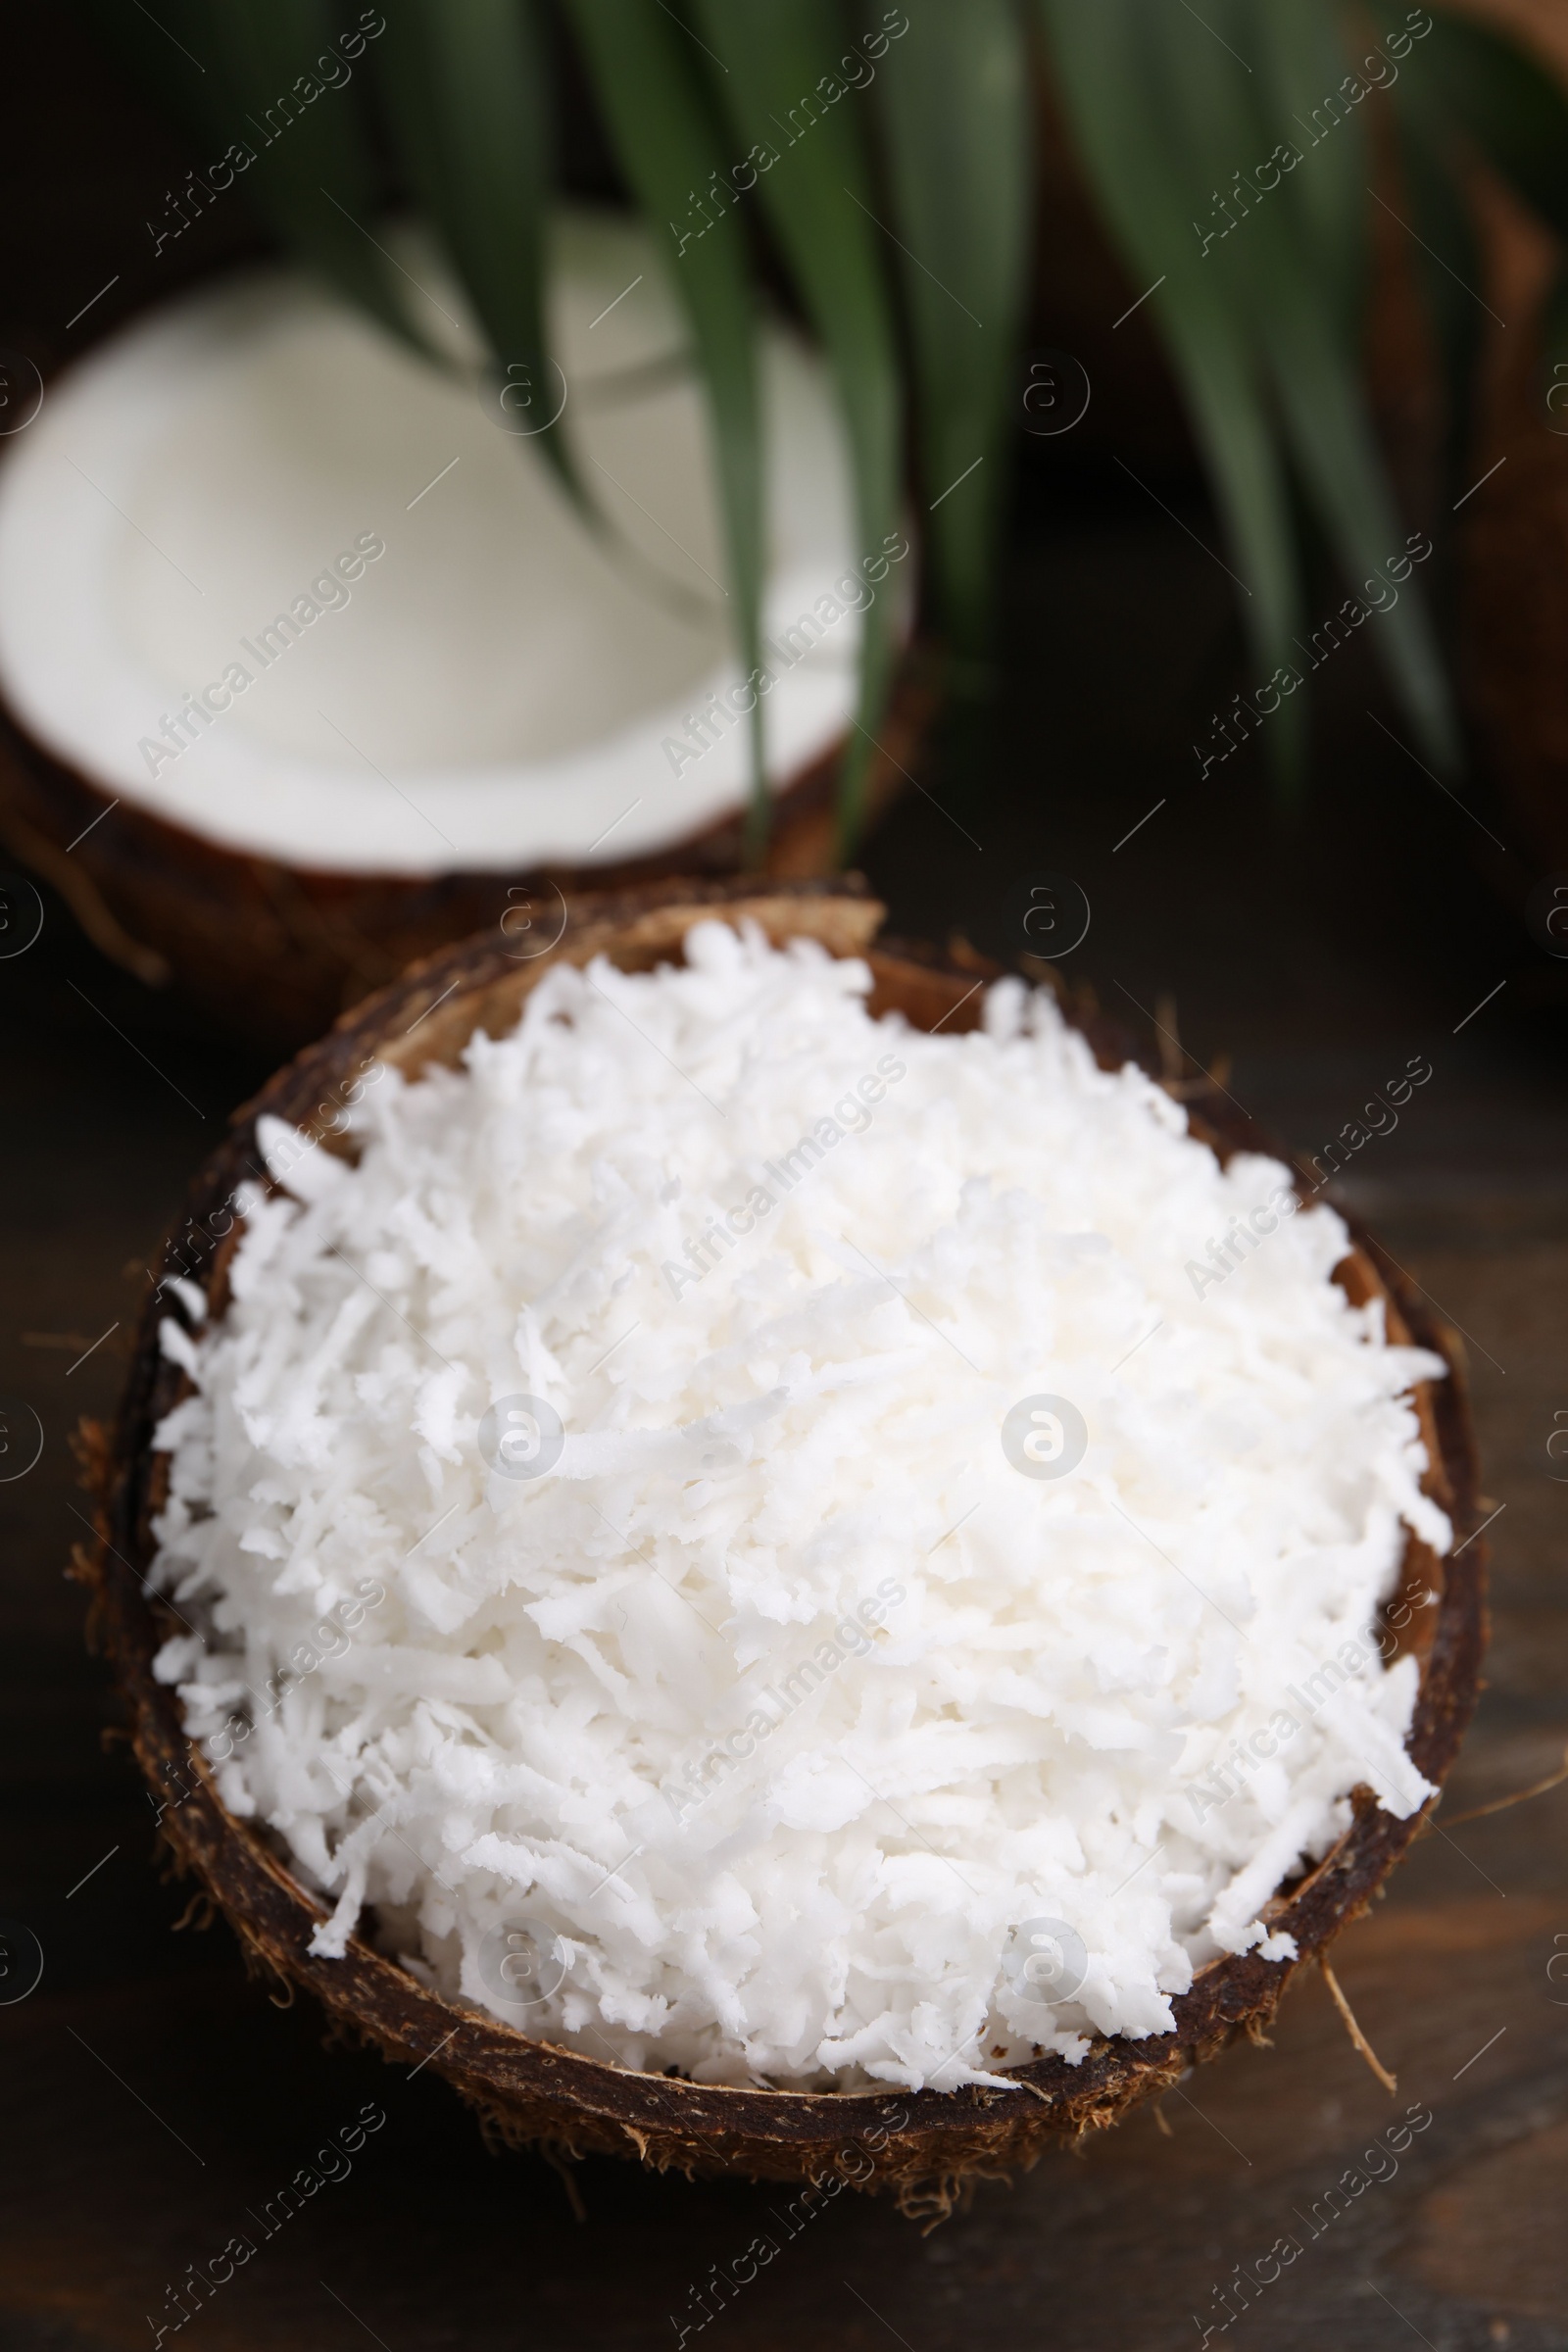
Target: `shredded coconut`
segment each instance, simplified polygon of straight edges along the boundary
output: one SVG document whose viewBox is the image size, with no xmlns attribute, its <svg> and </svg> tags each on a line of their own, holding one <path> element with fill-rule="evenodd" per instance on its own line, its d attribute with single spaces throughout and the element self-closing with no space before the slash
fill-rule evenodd
<svg viewBox="0 0 1568 2352">
<path fill-rule="evenodd" d="M 331 1910 L 312 1948 L 340 1956 L 358 1924 L 424 1983 L 537 2035 L 625 2065 L 721 2083 L 956 2085 L 1047 2050 L 1079 2061 L 1093 2034 L 1161 2034 L 1198 1965 L 1223 1951 L 1295 1952 L 1263 1915 L 1274 1889 L 1342 1834 L 1357 1782 L 1403 1818 L 1431 1792 L 1403 1749 L 1418 1683 L 1413 1658 L 1384 1668 L 1373 1629 L 1412 1530 L 1444 1554 L 1451 1531 L 1419 1485 L 1427 1462 L 1409 1388 L 1442 1362 L 1385 1341 L 1381 1302 L 1356 1309 L 1331 1279 L 1348 1235 L 1331 1208 L 1280 1214 L 1287 1171 L 1257 1155 L 1219 1165 L 1173 1102 L 1135 1066 L 1106 1074 L 1046 996 L 1003 980 L 986 993 L 983 1031 L 929 1036 L 866 1012 L 867 967 L 708 921 L 689 935 L 683 968 L 551 968 L 513 1032 L 411 1082 L 378 1066 L 351 1114 L 353 1159 L 264 1119 L 259 1143 L 282 1191 L 248 1185 L 227 1313 L 192 1336 L 172 1313 L 164 1344 L 195 1383 L 156 1435 L 172 1458 L 154 1579 L 198 1628 L 159 1656 L 232 1810 L 255 1819 Z M 1208 1290 L 1189 1270 L 1235 1219 L 1251 1220 L 1234 1279 Z"/>
</svg>

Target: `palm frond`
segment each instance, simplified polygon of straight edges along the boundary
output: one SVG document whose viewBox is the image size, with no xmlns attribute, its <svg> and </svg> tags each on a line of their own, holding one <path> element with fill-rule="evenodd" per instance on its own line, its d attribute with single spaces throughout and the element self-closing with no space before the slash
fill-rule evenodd
<svg viewBox="0 0 1568 2352">
<path fill-rule="evenodd" d="M 501 373 L 496 398 L 506 401 L 514 389 L 549 413 L 554 368 L 544 320 L 545 230 L 551 178 L 547 63 L 531 0 L 399 0 L 373 51 L 376 79 L 414 189 L 466 288 Z M 564 435 L 550 425 L 532 437 L 581 511 L 587 508 Z"/>
<path fill-rule="evenodd" d="M 897 230 L 888 229 L 908 325 L 921 476 L 926 496 L 928 559 L 938 610 L 955 649 L 974 664 L 988 644 L 994 599 L 997 523 L 1004 493 L 1004 428 L 1026 285 L 1033 178 L 1030 59 L 1013 0 L 965 0 L 965 6 L 923 11 L 879 62 L 876 92 L 886 157 L 889 203 Z"/>
<path fill-rule="evenodd" d="M 1386 578 L 1382 567 L 1404 557 L 1402 526 L 1379 453 L 1362 383 L 1360 344 L 1368 159 L 1353 75 L 1324 83 L 1336 62 L 1314 0 L 1278 0 L 1261 16 L 1241 0 L 1219 0 L 1207 23 L 1232 39 L 1262 32 L 1252 73 L 1244 77 L 1228 51 L 1216 75 L 1211 45 L 1195 45 L 1166 18 L 1167 56 L 1174 89 L 1193 89 L 1194 104 L 1176 109 L 1180 121 L 1204 126 L 1193 149 L 1234 140 L 1228 154 L 1276 160 L 1279 185 L 1255 195 L 1250 212 L 1211 257 L 1228 278 L 1239 311 L 1250 315 L 1288 451 L 1356 600 L 1377 612 L 1376 642 L 1430 758 L 1448 768 L 1457 760 L 1457 734 L 1436 641 L 1407 564 L 1402 585 Z M 1215 78 L 1233 103 L 1223 109 L 1210 103 Z M 1286 139 L 1298 160 L 1285 169 Z"/>
<path fill-rule="evenodd" d="M 1446 10 L 1436 17 L 1424 64 L 1451 122 L 1513 186 L 1521 198 L 1560 237 L 1568 237 L 1568 99 L 1558 81 L 1523 48 L 1496 30 Z"/>
<path fill-rule="evenodd" d="M 801 299 L 831 364 L 851 450 L 862 561 L 876 557 L 897 534 L 901 481 L 902 386 L 892 313 L 872 211 L 875 202 L 864 133 L 844 101 L 849 92 L 829 66 L 842 47 L 840 24 L 829 0 L 751 0 L 743 16 L 724 0 L 694 0 L 694 10 L 727 118 L 748 165 L 756 170 L 759 196 Z M 847 849 L 859 832 L 868 765 L 889 683 L 892 648 L 890 599 L 882 597 L 863 611 L 858 710 L 840 775 L 840 831 Z"/>
<path fill-rule="evenodd" d="M 719 125 L 679 26 L 655 0 L 571 0 L 571 21 L 591 70 L 620 162 L 638 201 L 655 224 L 668 278 L 690 324 L 711 416 L 738 646 L 749 673 L 760 668 L 763 463 L 757 371 L 755 304 L 745 250 L 733 216 L 720 215 L 709 231 L 682 244 L 662 225 L 686 219 L 696 190 L 707 186 L 725 160 Z M 754 782 L 749 843 L 755 857 L 761 849 L 768 818 L 760 703 L 754 675 L 751 713 Z"/>
<path fill-rule="evenodd" d="M 326 58 L 337 25 L 321 0 L 229 0 L 225 8 L 204 10 L 201 37 L 216 71 L 214 129 L 252 139 L 257 156 L 243 182 L 252 200 L 283 240 L 334 286 L 402 339 L 423 347 L 414 326 L 393 266 L 373 233 L 380 198 L 380 177 L 370 150 L 357 89 L 338 89 L 330 109 L 319 102 L 327 86 L 304 63 Z"/>
<path fill-rule="evenodd" d="M 1367 172 L 1362 125 L 1345 70 L 1349 61 L 1318 0 L 1271 0 L 1266 12 L 1242 0 L 1216 0 L 1202 18 L 1112 0 L 1090 19 L 1069 0 L 1042 0 L 1101 201 L 1139 270 L 1159 281 L 1153 293 L 1247 579 L 1250 629 L 1261 662 L 1296 669 L 1301 587 L 1283 483 L 1289 461 L 1349 581 L 1372 583 L 1382 565 L 1402 556 L 1402 537 L 1361 387 L 1358 346 Z M 1419 594 L 1408 582 L 1380 600 L 1378 646 L 1429 756 L 1446 766 L 1456 759 L 1456 734 L 1441 661 Z M 1299 745 L 1289 724 L 1271 730 L 1277 760 L 1294 766 Z"/>
<path fill-rule="evenodd" d="M 1249 321 L 1219 271 L 1209 271 L 1192 205 L 1208 212 L 1208 192 L 1171 128 L 1169 92 L 1149 49 L 1150 13 L 1136 0 L 1104 0 L 1092 15 L 1073 0 L 1041 0 L 1044 22 L 1088 175 L 1137 280 L 1146 282 L 1184 392 L 1242 574 L 1244 623 L 1260 665 L 1269 672 L 1290 665 L 1300 621 L 1298 579 L 1285 472 L 1265 407 L 1261 367 Z M 1286 768 L 1298 755 L 1299 707 L 1283 702 L 1273 734 Z"/>
<path fill-rule="evenodd" d="M 365 106 L 372 72 L 320 106 L 305 97 L 311 57 L 331 55 L 325 0 L 161 0 L 159 24 L 118 0 L 77 0 L 92 23 L 157 88 L 190 122 L 254 153 L 242 183 L 278 233 L 345 294 L 411 343 L 420 339 L 375 227 L 382 194 L 377 134 L 442 238 L 498 365 L 550 375 L 545 293 L 553 60 L 543 10 L 560 7 L 632 196 L 660 239 L 710 413 L 736 646 L 749 670 L 760 672 L 765 465 L 758 352 L 760 287 L 778 261 L 829 363 L 846 430 L 862 556 L 874 559 L 897 533 L 908 437 L 926 511 L 927 579 L 950 644 L 976 677 L 990 631 L 1008 404 L 1031 241 L 1032 32 L 1044 40 L 1091 189 L 1166 343 L 1219 506 L 1252 654 L 1264 672 L 1298 671 L 1304 566 L 1292 500 L 1300 491 L 1348 581 L 1371 584 L 1401 540 L 1362 384 L 1360 347 L 1368 273 L 1370 90 L 1388 88 L 1421 282 L 1449 382 L 1448 463 L 1465 452 L 1483 301 L 1464 173 L 1481 154 L 1558 236 L 1568 240 L 1568 96 L 1515 41 L 1457 13 L 1426 16 L 1364 0 L 1379 48 L 1363 55 L 1368 20 L 1342 0 L 1206 0 L 1202 11 L 1140 0 L 977 0 L 906 12 L 849 49 L 834 0 L 400 0 L 372 36 L 376 117 Z M 1380 612 L 1373 639 L 1429 757 L 1450 763 L 1456 737 L 1444 671 L 1419 591 L 1408 577 Z M 842 844 L 853 843 L 893 660 L 890 598 L 864 610 L 857 720 L 841 771 Z M 1279 703 L 1267 741 L 1287 780 L 1301 760 L 1303 697 Z M 754 695 L 752 849 L 760 851 L 766 821 L 760 700 Z M 547 432 L 543 454 L 593 525 L 566 433 Z M 1568 271 L 1544 324 L 1568 385 Z"/>
<path fill-rule="evenodd" d="M 1568 99 L 1558 81 L 1527 52 L 1492 28 L 1446 12 L 1436 16 L 1419 74 L 1404 74 L 1395 93 L 1403 170 L 1416 215 L 1424 291 L 1444 359 L 1448 390 L 1450 475 L 1456 484 L 1467 447 L 1476 364 L 1481 342 L 1483 258 L 1463 182 L 1472 159 L 1482 156 L 1559 240 L 1568 239 Z M 1568 282 L 1565 275 L 1544 307 L 1541 327 L 1549 388 L 1554 365 L 1568 365 Z M 1395 15 L 1379 0 L 1378 19 L 1393 24 Z"/>
</svg>

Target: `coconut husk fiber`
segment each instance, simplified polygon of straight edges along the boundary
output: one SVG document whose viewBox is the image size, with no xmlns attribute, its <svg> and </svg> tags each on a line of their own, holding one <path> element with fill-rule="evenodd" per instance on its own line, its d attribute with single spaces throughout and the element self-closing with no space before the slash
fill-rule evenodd
<svg viewBox="0 0 1568 2352">
<path fill-rule="evenodd" d="M 291 1874 L 262 1829 L 225 1811 L 205 1762 L 185 1739 L 175 1692 L 153 1679 L 152 1658 L 176 1622 L 144 1582 L 168 1470 L 149 1443 L 155 1425 L 187 1389 L 184 1372 L 159 1355 L 156 1326 L 171 1304 L 150 1297 L 117 1425 L 83 1432 L 99 1535 L 75 1564 L 91 1591 L 91 1635 L 112 1658 L 141 1768 L 167 1805 L 161 1831 L 178 1867 L 197 1878 L 259 1970 L 318 1999 L 335 2026 L 376 2045 L 390 2062 L 438 2072 L 506 2137 L 568 2156 L 603 2150 L 690 2174 L 844 2182 L 894 2192 L 907 2211 L 944 2211 L 963 2178 L 1031 2163 L 1047 2144 L 1104 2129 L 1238 2040 L 1262 2034 L 1290 1982 L 1370 1904 L 1422 1824 L 1381 1811 L 1368 1788 L 1354 1791 L 1352 1825 L 1320 1864 L 1269 1902 L 1266 1920 L 1297 1938 L 1300 1960 L 1274 1965 L 1251 1953 L 1213 1960 L 1174 2003 L 1175 2032 L 1140 2040 L 1101 2037 L 1076 2067 L 1053 2056 L 1011 2069 L 1008 2088 L 827 2093 L 714 2086 L 626 2070 L 534 2038 L 428 1990 L 359 1937 L 341 1962 L 314 1957 L 306 1947 L 325 1909 Z M 453 1062 L 476 1028 L 503 1033 L 549 963 L 606 955 L 626 970 L 677 957 L 687 928 L 713 912 L 754 917 L 776 944 L 810 936 L 836 955 L 866 955 L 875 976 L 874 1010 L 901 1009 L 915 1027 L 966 1030 L 979 1022 L 981 958 L 877 942 L 884 909 L 852 878 L 828 882 L 684 881 L 575 901 L 565 934 L 550 956 L 516 963 L 491 934 L 449 949 L 356 1006 L 236 1114 L 231 1135 L 193 1180 L 186 1220 L 167 1244 L 163 1269 L 197 1281 L 220 1313 L 238 1229 L 226 1203 L 255 1163 L 254 1123 L 264 1111 L 317 1134 L 338 1088 L 371 1054 L 411 1074 L 432 1062 Z M 1428 1488 L 1456 1526 L 1456 1551 L 1444 1562 L 1410 1540 L 1402 1592 L 1441 1596 L 1412 1615 L 1422 1677 L 1408 1751 L 1431 1782 L 1444 1782 L 1476 1700 L 1486 1625 L 1477 1465 L 1458 1343 L 1364 1232 L 1336 1276 L 1354 1299 L 1384 1298 L 1390 1335 L 1436 1350 L 1450 1374 L 1418 1394 L 1432 1463 Z M 1272 1149 L 1224 1095 L 1180 1081 L 1195 1129 L 1218 1153 Z M 1126 1058 L 1126 1045 L 1082 997 L 1063 1005 L 1106 1067 Z"/>
</svg>

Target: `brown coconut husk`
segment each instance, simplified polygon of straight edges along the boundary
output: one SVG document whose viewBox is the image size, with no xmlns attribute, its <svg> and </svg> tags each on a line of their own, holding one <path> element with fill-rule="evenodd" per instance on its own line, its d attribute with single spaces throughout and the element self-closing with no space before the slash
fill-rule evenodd
<svg viewBox="0 0 1568 2352">
<path fill-rule="evenodd" d="M 341 1962 L 313 1957 L 306 1946 L 324 1907 L 293 1878 L 262 1830 L 223 1808 L 207 1765 L 185 1738 L 175 1693 L 153 1679 L 152 1658 L 176 1622 L 142 1579 L 154 1550 L 150 1522 L 165 1494 L 169 1458 L 151 1452 L 152 1429 L 186 1390 L 185 1374 L 159 1355 L 156 1325 L 171 1305 L 150 1298 L 116 1429 L 83 1429 L 99 1539 L 77 1552 L 76 1573 L 92 1588 L 91 1634 L 113 1658 L 142 1770 L 168 1804 L 162 1831 L 180 1870 L 194 1872 L 259 1970 L 315 1995 L 333 2020 L 401 2064 L 436 2070 L 507 2138 L 573 2156 L 602 2150 L 698 2174 L 856 2184 L 895 2192 L 907 2212 L 944 2212 L 963 2178 L 1032 2163 L 1046 2143 L 1104 2129 L 1241 2036 L 1260 2037 L 1290 1981 L 1369 1905 L 1422 1823 L 1383 1813 L 1366 1787 L 1354 1791 L 1352 1825 L 1321 1864 L 1266 1907 L 1269 1924 L 1296 1936 L 1300 1960 L 1272 1965 L 1253 1953 L 1212 1961 L 1174 2004 L 1176 2031 L 1142 2040 L 1100 2037 L 1077 2067 L 1051 2056 L 1009 2070 L 1009 2088 L 827 2093 L 714 2086 L 630 2071 L 530 2037 L 430 1991 L 358 1936 Z M 688 882 L 580 900 L 554 955 L 519 965 L 488 937 L 452 948 L 358 1006 L 235 1115 L 232 1134 L 192 1184 L 187 1223 L 165 1250 L 165 1271 L 189 1273 L 220 1313 L 236 1230 L 226 1202 L 256 1163 L 253 1129 L 262 1111 L 319 1133 L 322 1103 L 371 1054 L 409 1073 L 455 1058 L 475 1029 L 503 1033 L 548 963 L 607 954 L 624 969 L 647 969 L 677 955 L 688 927 L 716 910 L 754 917 L 776 943 L 808 935 L 837 955 L 866 954 L 876 977 L 875 1009 L 900 1009 L 919 1029 L 975 1027 L 984 958 L 874 944 L 884 910 L 856 880 L 820 883 Z M 1411 1541 L 1402 1590 L 1413 1598 L 1435 1590 L 1438 1602 L 1417 1612 L 1422 1682 L 1408 1750 L 1429 1780 L 1444 1782 L 1476 1700 L 1485 1631 L 1483 1544 L 1473 1541 L 1445 1563 Z M 1457 1341 L 1364 1233 L 1338 1274 L 1352 1298 L 1382 1298 L 1391 1334 L 1435 1349 L 1450 1377 L 1418 1393 L 1432 1462 L 1429 1485 L 1464 1540 L 1479 1523 L 1477 1464 Z M 1195 1126 L 1221 1155 L 1268 1143 L 1212 1089 L 1188 1102 Z M 1125 1044 L 1094 1009 L 1069 998 L 1065 1007 L 1106 1067 L 1126 1058 Z"/>
<path fill-rule="evenodd" d="M 1562 256 L 1552 239 L 1493 181 L 1478 176 L 1476 192 L 1489 261 L 1488 293 L 1510 326 L 1488 328 L 1469 478 L 1476 485 L 1460 510 L 1462 673 L 1467 712 L 1486 774 L 1528 856 L 1548 872 L 1568 870 L 1568 677 L 1561 651 L 1568 638 L 1568 384 L 1560 387 L 1551 410 L 1541 329 L 1543 306 Z M 1510 870 L 1509 878 L 1521 898 L 1528 881 Z"/>
<path fill-rule="evenodd" d="M 172 982 L 215 1019 L 270 1053 L 291 1054 L 366 996 L 449 942 L 489 930 L 508 950 L 551 936 L 564 911 L 588 892 L 622 890 L 673 875 L 739 873 L 746 865 L 744 810 L 635 860 L 584 868 L 559 863 L 528 869 L 446 872 L 424 877 L 326 871 L 237 852 L 133 806 L 58 759 L 26 733 L 0 702 L 0 842 L 14 858 L 59 891 L 99 949 L 152 986 Z M 834 798 L 840 744 L 780 785 L 761 874 L 781 879 L 827 871 L 837 857 Z M 869 761 L 864 802 L 867 822 L 874 822 L 903 789 L 938 705 L 940 660 L 933 646 L 917 642 L 906 657 Z"/>
</svg>

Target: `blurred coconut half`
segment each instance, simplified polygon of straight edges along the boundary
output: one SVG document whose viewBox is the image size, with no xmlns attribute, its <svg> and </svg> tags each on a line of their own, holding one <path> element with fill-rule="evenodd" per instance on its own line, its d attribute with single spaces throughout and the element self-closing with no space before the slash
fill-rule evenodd
<svg viewBox="0 0 1568 2352">
<path fill-rule="evenodd" d="M 8 715 L 4 821 L 13 851 L 62 888 L 99 943 L 149 979 L 172 976 L 268 1045 L 294 1045 L 407 961 L 452 936 L 501 921 L 521 949 L 547 943 L 574 887 L 738 864 L 752 771 L 712 472 L 707 412 L 651 239 L 622 217 L 564 209 L 554 224 L 551 329 L 560 366 L 547 385 L 482 376 L 479 344 L 432 249 L 412 233 L 393 238 L 413 318 L 451 371 L 403 347 L 301 273 L 270 268 L 228 277 L 140 318 L 55 382 L 0 472 L 0 686 Z M 831 856 L 830 771 L 855 708 L 861 604 L 873 592 L 911 609 L 914 563 L 857 546 L 844 442 L 823 368 L 784 326 L 769 325 L 759 349 L 766 447 L 765 749 L 775 813 L 771 869 L 807 872 Z M 587 527 L 534 443 L 552 425 L 564 433 L 603 527 Z M 885 738 L 882 783 L 905 757 L 920 692 L 907 683 Z"/>
</svg>

